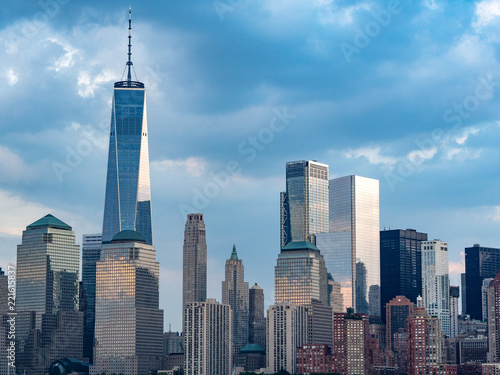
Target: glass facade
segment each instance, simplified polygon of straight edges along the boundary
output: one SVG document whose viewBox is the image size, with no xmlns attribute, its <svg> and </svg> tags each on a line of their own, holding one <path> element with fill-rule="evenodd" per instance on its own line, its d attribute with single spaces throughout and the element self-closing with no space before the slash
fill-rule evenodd
<svg viewBox="0 0 500 375">
<path fill-rule="evenodd" d="M 324 305 L 328 305 L 327 284 L 327 273 L 325 265 L 325 261 L 317 248 L 313 244 L 305 242 L 292 242 L 285 246 L 282 251 L 278 256 L 277 265 L 275 268 L 275 303 L 293 303 L 304 306 L 310 304 L 313 299 L 320 300 Z"/>
<path fill-rule="evenodd" d="M 316 244 L 325 258 L 327 268 L 335 281 L 340 283 L 346 307 L 354 307 L 356 312 L 373 315 L 380 316 L 380 267 L 379 180 L 356 176 L 347 176 L 330 180 L 329 191 L 329 221 L 330 233 L 316 235 Z"/>
<path fill-rule="evenodd" d="M 16 330 L 17 338 L 17 371 L 36 375 L 45 373 L 53 361 L 67 356 L 83 360 L 83 313 L 79 311 L 79 279 L 80 251 L 75 242 L 75 235 L 71 227 L 50 214 L 27 227 L 22 236 L 22 244 L 17 247 L 17 288 L 16 309 L 18 314 Z"/>
<path fill-rule="evenodd" d="M 102 238 L 103 243 L 110 242 L 114 235 L 123 230 L 135 230 L 142 234 L 147 244 L 152 245 L 151 205 L 148 140 L 147 116 L 146 109 L 146 96 L 144 85 L 138 82 L 115 82 L 112 108 L 107 177 Z"/>
<path fill-rule="evenodd" d="M 129 231 L 119 233 L 111 243 L 102 245 L 101 260 L 97 262 L 96 275 L 95 337 L 94 360 L 94 365 L 91 373 L 97 374 L 114 372 L 128 375 L 137 374 L 149 374 L 150 370 L 158 369 L 159 361 L 163 351 L 163 310 L 159 310 L 159 264 L 156 260 L 156 253 L 154 247 L 147 244 L 143 241 L 129 237 L 116 238 L 121 234 Z"/>
<path fill-rule="evenodd" d="M 319 163 L 314 161 L 298 161 L 294 162 L 287 162 L 286 167 L 286 193 L 281 193 L 281 247 L 283 248 L 288 242 L 297 241 L 313 241 L 311 236 L 317 233 L 328 232 L 329 225 L 328 180 L 328 165 Z"/>
</svg>

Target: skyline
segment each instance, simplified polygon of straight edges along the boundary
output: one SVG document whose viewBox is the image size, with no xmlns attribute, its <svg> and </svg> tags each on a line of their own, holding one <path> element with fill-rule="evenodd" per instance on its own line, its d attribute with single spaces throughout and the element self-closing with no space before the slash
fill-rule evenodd
<svg viewBox="0 0 500 375">
<path fill-rule="evenodd" d="M 494 34 L 500 28 L 500 1 L 486 1 L 456 6 L 449 2 L 425 1 L 395 9 L 369 1 L 350 6 L 326 1 L 317 4 L 248 2 L 242 1 L 227 8 L 213 8 L 216 3 L 162 4 L 133 4 L 133 62 L 138 79 L 144 82 L 148 91 L 153 227 L 153 236 L 160 266 L 160 308 L 165 309 L 165 325 L 181 331 L 182 271 L 182 245 L 186 206 L 205 215 L 208 252 L 208 297 L 220 300 L 220 283 L 224 278 L 224 265 L 235 243 L 246 270 L 246 281 L 264 288 L 266 308 L 273 303 L 273 270 L 279 251 L 279 193 L 285 190 L 285 162 L 297 160 L 315 160 L 329 165 L 330 179 L 353 174 L 380 179 L 380 228 L 412 228 L 449 243 L 452 285 L 460 285 L 457 271 L 463 271 L 463 257 L 459 254 L 475 243 L 499 248 L 498 227 L 500 216 L 498 165 L 500 158 L 494 139 L 498 134 L 498 42 Z M 109 124 L 113 87 L 126 63 L 128 9 L 117 1 L 101 4 L 93 0 L 83 5 L 60 0 L 21 5 L 9 0 L 0 15 L 0 55 L 6 66 L 0 73 L 3 118 L 0 145 L 0 267 L 15 262 L 16 248 L 27 225 L 50 213 L 72 226 L 81 246 L 82 234 L 99 233 L 102 227 Z M 357 30 L 372 27 L 377 19 L 370 10 L 390 16 L 388 23 L 379 18 L 379 32 L 373 32 L 368 45 L 346 59 L 341 46 L 355 45 Z M 197 207 L 193 200 L 205 188 L 211 197 Z M 230 183 L 224 182 L 226 175 L 234 175 Z M 303 147 L 308 140 L 315 147 Z"/>
</svg>

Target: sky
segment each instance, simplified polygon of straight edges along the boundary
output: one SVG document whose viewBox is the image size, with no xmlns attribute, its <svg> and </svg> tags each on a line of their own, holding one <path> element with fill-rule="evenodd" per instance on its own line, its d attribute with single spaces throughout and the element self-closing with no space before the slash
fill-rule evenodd
<svg viewBox="0 0 500 375">
<path fill-rule="evenodd" d="M 285 162 L 296 160 L 315 160 L 330 165 L 330 179 L 353 174 L 380 179 L 380 229 L 412 228 L 448 242 L 451 284 L 459 285 L 459 274 L 464 271 L 464 248 L 477 244 L 500 248 L 500 120 L 500 0 L 460 1 L 223 0 L 219 1 L 186 1 L 132 1 L 132 58 L 137 79 L 146 84 L 153 216 L 153 239 L 160 265 L 160 306 L 165 312 L 165 330 L 181 330 L 182 250 L 184 226 L 187 212 L 203 212 L 206 226 L 208 251 L 208 296 L 220 301 L 225 262 L 235 244 L 244 265 L 246 282 L 264 287 L 266 306 L 273 303 L 274 268 L 279 250 L 279 192 L 285 190 Z M 26 1 L 4 0 L 0 13 L 0 268 L 16 262 L 16 248 L 27 225 L 50 213 L 72 226 L 80 244 L 82 234 L 101 232 L 113 83 L 122 79 L 127 55 L 128 2 L 57 0 Z"/>
</svg>

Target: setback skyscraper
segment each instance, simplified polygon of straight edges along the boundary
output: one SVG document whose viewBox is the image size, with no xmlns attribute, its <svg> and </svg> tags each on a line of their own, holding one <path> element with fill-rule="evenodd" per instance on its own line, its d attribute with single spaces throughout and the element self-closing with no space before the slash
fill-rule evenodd
<svg viewBox="0 0 500 375">
<path fill-rule="evenodd" d="M 44 375 L 53 361 L 66 357 L 83 359 L 83 313 L 79 311 L 79 281 L 80 251 L 75 242 L 75 234 L 70 226 L 50 214 L 27 226 L 22 236 L 22 243 L 17 250 L 17 287 L 16 306 L 17 370 L 19 374 L 25 372 L 31 375 Z"/>
<path fill-rule="evenodd" d="M 129 37 L 127 69 L 128 68 L 127 80 L 115 82 L 112 107 L 107 175 L 102 238 L 103 244 L 111 241 L 114 235 L 123 230 L 134 230 L 140 233 L 145 239 L 147 244 L 152 245 L 151 199 L 150 184 L 146 95 L 144 84 L 140 82 L 132 80 L 131 75 L 132 62 L 131 57 L 131 22 L 129 9 Z"/>
<path fill-rule="evenodd" d="M 286 244 L 293 241 L 305 241 L 314 242 L 312 235 L 317 233 L 328 232 L 329 225 L 328 209 L 329 211 L 328 194 L 328 165 L 309 160 L 309 161 L 286 162 L 286 192 L 281 192 L 281 248 L 285 247 Z"/>
<path fill-rule="evenodd" d="M 242 260 L 238 259 L 238 255 L 234 244 L 231 256 L 226 262 L 225 269 L 225 281 L 222 282 L 222 303 L 230 305 L 232 310 L 233 334 L 233 361 L 234 363 L 241 348 L 248 343 L 249 302 L 249 291 L 248 282 L 244 282 L 244 268 Z"/>
<path fill-rule="evenodd" d="M 344 310 L 349 307 L 354 307 L 356 313 L 362 313 L 380 317 L 380 239 L 379 216 L 379 180 L 358 176 L 347 176 L 330 180 L 329 191 L 329 219 L 330 233 L 320 233 L 316 235 L 316 244 L 325 259 L 327 269 L 332 275 L 334 280 L 339 283 L 344 300 Z"/>
</svg>

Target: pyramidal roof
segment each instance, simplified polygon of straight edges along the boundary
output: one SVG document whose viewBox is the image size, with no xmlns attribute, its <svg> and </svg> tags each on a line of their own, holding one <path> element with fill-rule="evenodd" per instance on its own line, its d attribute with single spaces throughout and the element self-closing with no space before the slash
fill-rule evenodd
<svg viewBox="0 0 500 375">
<path fill-rule="evenodd" d="M 237 254 L 235 245 L 233 245 L 233 248 L 232 253 L 230 259 L 233 260 L 238 260 L 238 256 Z"/>
<path fill-rule="evenodd" d="M 72 230 L 72 227 L 57 218 L 50 214 L 49 214 L 38 220 L 27 226 L 27 230 L 39 228 L 44 227 L 56 228 L 57 229 Z"/>
</svg>

